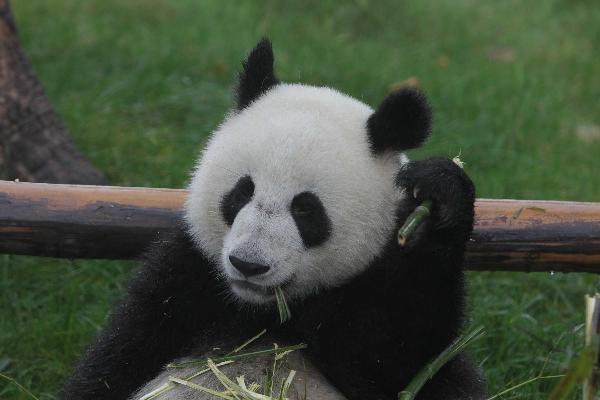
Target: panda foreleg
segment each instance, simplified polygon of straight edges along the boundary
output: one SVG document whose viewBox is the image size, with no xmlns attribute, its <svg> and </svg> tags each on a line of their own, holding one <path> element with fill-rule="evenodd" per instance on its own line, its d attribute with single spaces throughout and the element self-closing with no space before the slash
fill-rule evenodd
<svg viewBox="0 0 600 400">
<path fill-rule="evenodd" d="M 164 364 L 181 355 L 193 338 L 197 338 L 202 335 L 203 329 L 224 312 L 225 305 L 216 294 L 217 285 L 210 273 L 209 262 L 194 249 L 186 235 L 181 231 L 166 238 L 159 240 L 145 256 L 143 264 L 134 275 L 129 283 L 126 296 L 113 310 L 107 323 L 90 347 L 64 387 L 63 398 L 80 400 L 125 399 L 138 387 L 156 375 Z"/>
<path fill-rule="evenodd" d="M 439 324 L 440 328 L 448 333 L 444 335 L 430 331 L 431 338 L 437 337 L 437 340 L 427 339 L 427 329 L 420 330 L 423 344 L 434 343 L 445 346 L 460 334 L 464 323 L 465 293 L 463 273 L 463 263 L 466 244 L 473 229 L 475 192 L 473 183 L 461 168 L 448 159 L 437 157 L 425 160 L 411 162 L 405 166 L 398 176 L 398 185 L 406 189 L 408 208 L 401 210 L 401 214 L 408 213 L 415 206 L 426 200 L 432 200 L 431 216 L 415 233 L 404 250 L 414 269 L 410 273 L 410 282 L 420 280 L 418 287 L 429 288 L 426 302 L 424 299 L 421 304 L 420 324 Z M 470 399 L 475 400 L 484 399 L 486 395 L 485 384 L 480 370 L 474 366 L 466 356 L 460 355 L 443 367 L 424 388 L 417 398 L 421 400 L 430 399 Z"/>
</svg>

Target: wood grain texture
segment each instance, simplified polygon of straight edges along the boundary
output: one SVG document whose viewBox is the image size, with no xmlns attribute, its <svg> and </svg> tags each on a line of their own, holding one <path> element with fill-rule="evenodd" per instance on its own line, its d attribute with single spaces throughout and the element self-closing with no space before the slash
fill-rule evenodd
<svg viewBox="0 0 600 400">
<path fill-rule="evenodd" d="M 186 193 L 184 190 L 107 187 L 101 186 L 66 185 L 30 183 L 19 183 L 0 181 L 0 252 L 18 254 L 75 258 L 92 258 L 125 259 L 136 257 L 150 241 L 154 239 L 159 231 L 170 230 L 179 222 Z"/>
<path fill-rule="evenodd" d="M 124 259 L 135 258 L 160 231 L 170 230 L 180 222 L 184 202 L 187 194 L 186 190 L 22 183 L 0 181 L 0 252 L 7 253 L 58 257 Z M 476 218 L 475 229 L 468 247 L 466 268 L 471 270 L 514 271 L 571 271 L 600 273 L 600 203 L 479 199 L 476 204 Z"/>
<path fill-rule="evenodd" d="M 600 203 L 514 200 L 501 200 L 481 199 L 476 202 L 476 215 L 475 230 L 468 248 L 467 268 L 475 270 L 549 271 L 567 272 L 571 271 L 600 273 Z"/>
</svg>

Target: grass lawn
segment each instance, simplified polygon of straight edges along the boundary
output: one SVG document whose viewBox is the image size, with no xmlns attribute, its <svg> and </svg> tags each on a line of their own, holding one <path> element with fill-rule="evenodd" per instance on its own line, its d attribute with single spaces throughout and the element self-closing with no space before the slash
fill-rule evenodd
<svg viewBox="0 0 600 400">
<path fill-rule="evenodd" d="M 435 130 L 427 148 L 412 155 L 416 158 L 432 154 L 451 156 L 460 153 L 481 197 L 600 201 L 600 137 L 600 95 L 600 8 L 595 0 L 506 0 L 352 1 L 265 2 L 168 0 L 12 0 L 23 44 L 51 99 L 84 152 L 117 185 L 184 187 L 193 163 L 210 131 L 217 125 L 232 102 L 230 90 L 243 56 L 263 34 L 273 38 L 279 75 L 284 80 L 333 86 L 375 106 L 385 95 L 390 85 L 416 76 L 435 108 Z M 72 364 L 100 326 L 134 264 L 123 262 L 45 259 L 0 255 L 0 372 L 13 377 L 42 399 L 54 399 Z M 470 350 L 485 368 L 492 395 L 536 376 L 560 374 L 582 344 L 583 294 L 594 291 L 599 280 L 595 276 L 578 274 L 470 273 L 471 323 L 486 326 L 487 335 Z M 503 399 L 545 399 L 556 380 L 542 378 L 505 395 Z M 0 381 L 0 399 L 28 399 L 13 386 Z"/>
</svg>

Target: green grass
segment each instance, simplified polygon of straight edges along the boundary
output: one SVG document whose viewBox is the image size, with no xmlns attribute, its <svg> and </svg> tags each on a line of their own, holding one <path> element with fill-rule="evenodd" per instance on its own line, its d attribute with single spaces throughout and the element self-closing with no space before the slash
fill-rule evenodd
<svg viewBox="0 0 600 400">
<path fill-rule="evenodd" d="M 435 107 L 435 129 L 431 142 L 414 157 L 436 154 L 455 156 L 460 150 L 481 197 L 600 201 L 600 140 L 586 144 L 575 135 L 579 125 L 600 125 L 600 8 L 595 0 L 520 0 L 356 1 L 352 2 L 324 1 L 282 2 L 118 0 L 12 0 L 24 47 L 51 99 L 87 157 L 105 172 L 111 183 L 121 185 L 182 187 L 208 134 L 219 122 L 231 103 L 230 90 L 242 57 L 264 33 L 273 38 L 277 68 L 282 79 L 334 86 L 375 106 L 385 96 L 389 85 L 416 76 Z M 107 310 L 119 295 L 133 262 L 75 261 L 5 256 L 0 259 L 0 367 L 9 362 L 0 372 L 10 375 L 43 399 L 53 399 L 71 366 L 105 318 Z M 581 345 L 585 293 L 595 290 L 596 276 L 576 274 L 469 273 L 472 324 L 486 326 L 486 337 L 474 345 L 470 352 L 484 365 L 492 394 L 536 376 L 544 366 L 547 374 L 561 373 Z M 539 380 L 506 395 L 504 399 L 545 399 L 555 381 Z M 515 59 L 502 63 L 489 58 L 490 50 L 510 48 Z M 26 399 L 16 388 L 1 382 L 1 399 Z"/>
</svg>

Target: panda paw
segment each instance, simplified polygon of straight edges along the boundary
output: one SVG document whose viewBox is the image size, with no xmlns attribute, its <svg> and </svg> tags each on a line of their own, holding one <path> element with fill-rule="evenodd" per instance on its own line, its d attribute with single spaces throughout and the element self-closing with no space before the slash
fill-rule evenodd
<svg viewBox="0 0 600 400">
<path fill-rule="evenodd" d="M 467 240 L 472 230 L 474 218 L 474 210 L 475 190 L 472 181 L 461 168 L 449 159 L 441 157 L 437 157 L 429 159 L 409 162 L 401 170 L 397 179 L 398 186 L 405 189 L 408 198 L 406 202 L 407 210 L 406 216 L 419 204 L 426 200 L 432 200 L 431 215 L 429 220 L 420 231 L 429 230 L 437 236 L 451 242 Z"/>
</svg>

